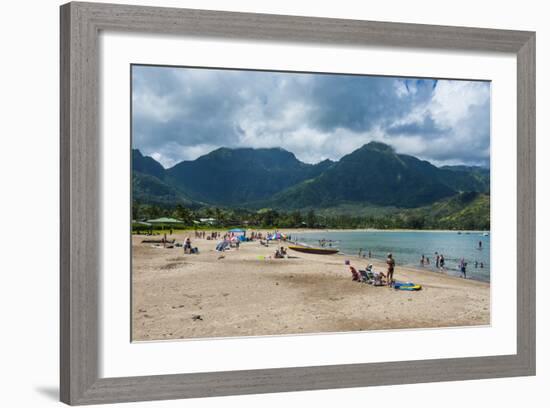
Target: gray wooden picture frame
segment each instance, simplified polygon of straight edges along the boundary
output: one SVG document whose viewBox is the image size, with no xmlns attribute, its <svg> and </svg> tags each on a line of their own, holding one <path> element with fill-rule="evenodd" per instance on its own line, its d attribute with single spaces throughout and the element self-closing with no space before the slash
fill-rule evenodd
<svg viewBox="0 0 550 408">
<path fill-rule="evenodd" d="M 181 9 L 87 3 L 70 3 L 61 6 L 60 125 L 61 174 L 60 211 L 61 221 L 60 278 L 60 381 L 61 401 L 72 405 L 294 391 L 535 375 L 535 32 L 394 23 Z M 241 39 L 361 46 L 370 45 L 512 53 L 517 57 L 517 353 L 513 355 L 272 369 L 100 379 L 98 363 L 100 237 L 98 201 L 100 196 L 99 173 L 99 64 L 98 35 L 101 30 L 217 37 Z"/>
</svg>

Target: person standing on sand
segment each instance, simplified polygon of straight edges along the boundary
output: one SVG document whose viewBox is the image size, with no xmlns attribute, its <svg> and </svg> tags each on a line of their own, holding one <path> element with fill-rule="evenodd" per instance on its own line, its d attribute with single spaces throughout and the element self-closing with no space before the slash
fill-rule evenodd
<svg viewBox="0 0 550 408">
<path fill-rule="evenodd" d="M 459 264 L 459 267 L 462 274 L 463 278 L 466 278 L 466 264 L 464 258 L 462 258 Z"/>
<path fill-rule="evenodd" d="M 191 240 L 190 237 L 186 237 L 184 243 L 184 253 L 191 253 L 191 248 L 192 248 L 191 244 Z"/>
<path fill-rule="evenodd" d="M 386 262 L 388 266 L 387 275 L 387 284 L 388 286 L 392 286 L 393 282 L 393 276 L 395 265 L 395 261 L 393 257 L 392 253 L 388 253 L 387 256 Z"/>
<path fill-rule="evenodd" d="M 439 261 L 439 265 L 441 270 L 444 270 L 445 260 L 443 255 L 441 253 Z"/>
</svg>

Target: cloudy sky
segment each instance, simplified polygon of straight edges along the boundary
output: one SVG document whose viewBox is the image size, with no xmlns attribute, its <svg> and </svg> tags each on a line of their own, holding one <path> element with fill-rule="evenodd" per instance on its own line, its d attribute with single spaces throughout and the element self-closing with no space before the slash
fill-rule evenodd
<svg viewBox="0 0 550 408">
<path fill-rule="evenodd" d="M 219 147 L 281 147 L 292 152 L 303 162 L 315 163 L 328 158 L 334 161 L 373 140 L 384 142 L 393 146 L 397 152 L 414 155 L 438 165 L 451 164 L 488 165 L 490 146 L 490 84 L 486 82 L 434 80 L 386 77 L 312 74 L 140 66 L 133 66 L 132 85 L 133 121 L 133 146 L 169 167 L 183 160 L 192 160 Z"/>
</svg>

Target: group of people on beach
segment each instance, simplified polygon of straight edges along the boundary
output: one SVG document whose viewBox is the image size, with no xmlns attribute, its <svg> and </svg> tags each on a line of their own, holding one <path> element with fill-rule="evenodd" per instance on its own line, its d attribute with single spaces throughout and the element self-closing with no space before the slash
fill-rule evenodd
<svg viewBox="0 0 550 408">
<path fill-rule="evenodd" d="M 277 259 L 281 259 L 286 257 L 287 255 L 287 251 L 285 247 L 281 246 L 280 248 L 277 248 L 274 254 L 274 258 Z"/>
<path fill-rule="evenodd" d="M 371 250 L 365 251 L 364 252 L 363 248 L 360 248 L 359 251 L 358 256 L 361 258 L 366 258 L 368 255 L 368 258 L 372 258 L 372 255 Z"/>
<path fill-rule="evenodd" d="M 440 271 L 445 271 L 445 259 L 444 255 L 437 252 L 435 252 L 436 263 L 435 264 L 436 269 Z M 467 279 L 467 267 L 468 263 L 465 260 L 465 258 L 461 258 L 458 263 L 457 267 L 460 272 L 462 277 Z M 430 264 L 430 258 L 422 254 L 420 261 L 420 266 L 423 267 Z M 484 268 L 484 263 L 476 260 L 474 263 L 474 268 Z"/>
<path fill-rule="evenodd" d="M 334 241 L 332 240 L 328 240 L 324 238 L 318 241 L 320 247 L 332 247 L 332 245 Z"/>
<path fill-rule="evenodd" d="M 463 278 L 466 278 L 466 268 L 468 264 L 463 257 L 459 262 L 458 267 L 461 273 Z M 482 269 L 484 268 L 484 263 L 482 262 L 478 262 L 477 259 L 474 263 L 474 268 L 476 268 L 477 270 L 478 266 Z"/>
<path fill-rule="evenodd" d="M 213 240 L 217 239 L 220 235 L 220 233 L 216 231 L 209 231 L 211 232 L 205 231 L 201 231 L 195 230 L 195 238 L 198 239 L 202 239 Z"/>
<path fill-rule="evenodd" d="M 346 261 L 346 264 L 349 265 L 350 271 L 352 275 L 352 281 L 372 284 L 374 286 L 393 286 L 394 280 L 395 260 L 392 253 L 388 253 L 386 260 L 387 269 L 386 274 L 382 271 L 375 270 L 372 264 L 368 265 L 365 270 L 358 270 L 353 266 L 351 265 L 350 261 Z"/>
</svg>

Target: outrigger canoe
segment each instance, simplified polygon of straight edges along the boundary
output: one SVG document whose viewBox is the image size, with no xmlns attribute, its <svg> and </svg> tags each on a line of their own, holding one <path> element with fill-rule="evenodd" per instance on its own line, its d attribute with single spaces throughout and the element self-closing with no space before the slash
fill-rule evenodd
<svg viewBox="0 0 550 408">
<path fill-rule="evenodd" d="M 289 245 L 288 248 L 295 251 L 306 253 L 315 254 L 328 255 L 335 254 L 339 252 L 339 249 L 331 248 L 323 248 L 307 246 L 308 245 L 293 244 L 295 245 Z"/>
</svg>

